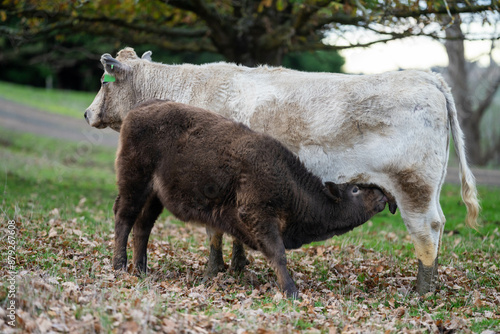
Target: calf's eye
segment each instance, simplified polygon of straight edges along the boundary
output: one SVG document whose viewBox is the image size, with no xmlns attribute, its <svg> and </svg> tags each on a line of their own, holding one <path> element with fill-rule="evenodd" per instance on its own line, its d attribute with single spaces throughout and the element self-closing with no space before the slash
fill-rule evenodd
<svg viewBox="0 0 500 334">
<path fill-rule="evenodd" d="M 356 185 L 354 188 L 353 186 L 352 192 L 353 194 L 357 194 L 359 191 L 359 189 Z"/>
</svg>

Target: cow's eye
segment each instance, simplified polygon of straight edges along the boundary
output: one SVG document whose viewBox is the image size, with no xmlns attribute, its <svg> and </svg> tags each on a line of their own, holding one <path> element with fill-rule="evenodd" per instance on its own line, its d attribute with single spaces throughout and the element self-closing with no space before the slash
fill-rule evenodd
<svg viewBox="0 0 500 334">
<path fill-rule="evenodd" d="M 352 190 L 353 195 L 354 194 L 357 194 L 359 192 L 359 188 L 356 186 L 354 186 Z"/>
</svg>

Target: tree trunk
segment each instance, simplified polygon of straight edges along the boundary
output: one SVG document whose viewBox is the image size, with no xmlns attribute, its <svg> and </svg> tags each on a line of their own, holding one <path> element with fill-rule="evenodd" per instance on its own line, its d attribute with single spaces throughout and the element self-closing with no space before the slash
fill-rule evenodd
<svg viewBox="0 0 500 334">
<path fill-rule="evenodd" d="M 469 84 L 469 78 L 466 65 L 464 46 L 464 36 L 461 30 L 460 25 L 461 21 L 459 16 L 457 15 L 452 25 L 446 29 L 446 38 L 445 47 L 449 58 L 448 73 L 451 83 L 454 98 L 458 113 L 458 117 L 465 137 L 469 160 L 471 164 L 483 164 L 482 158 L 480 138 L 480 118 L 474 111 L 471 98 L 472 96 Z"/>
</svg>

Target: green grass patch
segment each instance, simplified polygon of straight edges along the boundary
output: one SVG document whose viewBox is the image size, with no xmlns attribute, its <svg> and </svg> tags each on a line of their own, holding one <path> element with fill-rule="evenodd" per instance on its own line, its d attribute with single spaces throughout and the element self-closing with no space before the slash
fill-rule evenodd
<svg viewBox="0 0 500 334">
<path fill-rule="evenodd" d="M 85 92 L 65 90 L 50 90 L 42 88 L 21 85 L 0 81 L 0 98 L 1 98 L 49 112 L 77 118 L 81 118 L 85 110 L 92 102 L 97 92 Z"/>
</svg>

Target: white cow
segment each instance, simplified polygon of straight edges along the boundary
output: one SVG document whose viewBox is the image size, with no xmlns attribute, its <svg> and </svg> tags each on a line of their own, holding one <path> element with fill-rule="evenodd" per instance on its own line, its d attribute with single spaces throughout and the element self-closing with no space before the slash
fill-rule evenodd
<svg viewBox="0 0 500 334">
<path fill-rule="evenodd" d="M 90 125 L 99 128 L 110 127 L 119 132 L 122 119 L 135 104 L 151 98 L 169 99 L 211 110 L 245 124 L 254 130 L 265 132 L 278 139 L 297 155 L 312 172 L 326 181 L 341 183 L 351 182 L 377 185 L 391 198 L 395 199 L 414 245 L 419 264 L 416 289 L 422 294 L 433 289 L 433 278 L 437 273 L 437 259 L 446 218 L 439 203 L 440 191 L 445 178 L 449 153 L 449 134 L 451 130 L 459 160 L 463 199 L 467 208 L 466 224 L 475 228 L 479 210 L 475 180 L 467 163 L 463 136 L 450 90 L 440 75 L 422 71 L 403 71 L 372 75 L 352 75 L 302 72 L 280 68 L 265 67 L 251 68 L 224 63 L 200 65 L 166 65 L 151 61 L 150 51 L 139 58 L 131 47 L 119 51 L 116 59 L 106 53 L 100 58 L 107 75 L 112 75 L 116 81 L 104 83 L 84 115 Z M 219 254 L 212 254 L 208 264 L 220 266 L 220 232 L 213 232 L 211 245 Z"/>
</svg>

